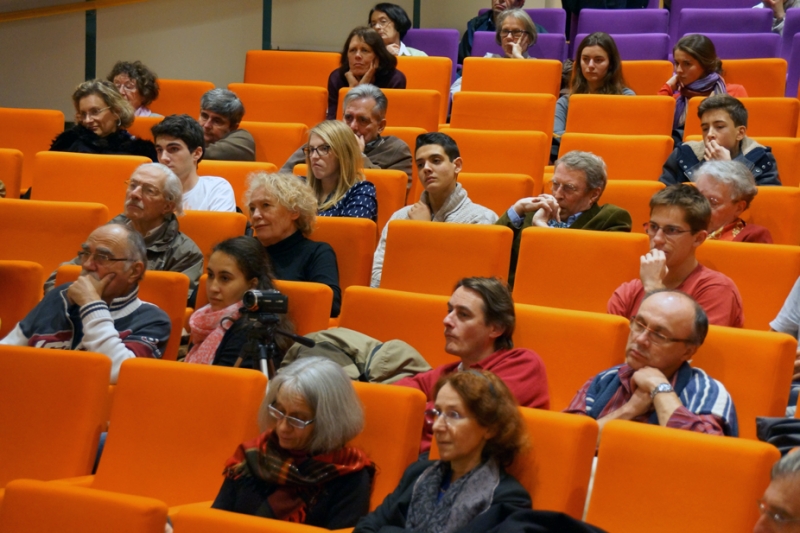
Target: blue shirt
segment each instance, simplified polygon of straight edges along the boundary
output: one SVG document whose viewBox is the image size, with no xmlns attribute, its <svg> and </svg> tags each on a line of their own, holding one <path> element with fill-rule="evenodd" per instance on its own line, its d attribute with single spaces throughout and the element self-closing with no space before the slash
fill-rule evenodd
<svg viewBox="0 0 800 533">
<path fill-rule="evenodd" d="M 366 218 L 377 222 L 377 205 L 376 190 L 374 184 L 368 181 L 359 181 L 354 184 L 337 203 L 325 210 L 318 213 L 321 216 L 349 217 L 357 218 Z"/>
</svg>

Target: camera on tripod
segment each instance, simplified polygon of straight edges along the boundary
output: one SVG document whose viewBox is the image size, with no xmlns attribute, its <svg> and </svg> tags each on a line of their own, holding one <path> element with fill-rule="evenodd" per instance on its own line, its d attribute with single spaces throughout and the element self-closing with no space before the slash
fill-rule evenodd
<svg viewBox="0 0 800 533">
<path fill-rule="evenodd" d="M 288 311 L 288 296 L 285 295 L 274 289 L 266 290 L 249 290 L 245 292 L 242 300 L 246 313 L 253 313 L 286 314 Z"/>
</svg>

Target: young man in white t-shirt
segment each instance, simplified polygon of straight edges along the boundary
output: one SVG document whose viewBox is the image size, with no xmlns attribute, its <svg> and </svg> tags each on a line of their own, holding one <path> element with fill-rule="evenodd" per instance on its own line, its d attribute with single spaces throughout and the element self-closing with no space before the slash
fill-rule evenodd
<svg viewBox="0 0 800 533">
<path fill-rule="evenodd" d="M 184 115 L 169 115 L 151 129 L 154 139 L 159 162 L 170 168 L 178 177 L 183 185 L 183 210 L 236 211 L 235 195 L 229 182 L 223 178 L 211 176 L 198 176 L 197 166 L 204 154 L 204 139 L 202 127 L 190 116 Z"/>
</svg>

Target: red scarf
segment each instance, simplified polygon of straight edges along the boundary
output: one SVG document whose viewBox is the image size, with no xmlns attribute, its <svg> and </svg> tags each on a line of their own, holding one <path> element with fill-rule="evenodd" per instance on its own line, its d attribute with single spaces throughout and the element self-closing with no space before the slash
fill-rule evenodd
<svg viewBox="0 0 800 533">
<path fill-rule="evenodd" d="M 216 311 L 212 310 L 210 305 L 206 305 L 192 314 L 189 320 L 191 331 L 190 341 L 191 347 L 184 361 L 188 363 L 205 364 L 212 364 L 217 350 L 225 334 L 227 328 L 222 325 L 225 323 L 230 324 L 239 318 L 240 314 L 238 310 L 243 305 L 241 300 L 225 308 Z M 232 321 L 223 321 L 227 316 Z"/>
</svg>

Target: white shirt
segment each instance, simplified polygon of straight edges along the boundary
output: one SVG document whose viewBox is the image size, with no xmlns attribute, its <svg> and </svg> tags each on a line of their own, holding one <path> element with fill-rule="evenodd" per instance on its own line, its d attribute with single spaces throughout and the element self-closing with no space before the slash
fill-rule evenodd
<svg viewBox="0 0 800 533">
<path fill-rule="evenodd" d="M 228 181 L 223 178 L 211 176 L 201 176 L 195 186 L 190 190 L 183 193 L 183 210 L 190 210 L 221 211 L 236 212 L 236 207 L 235 196 L 232 187 Z"/>
</svg>

